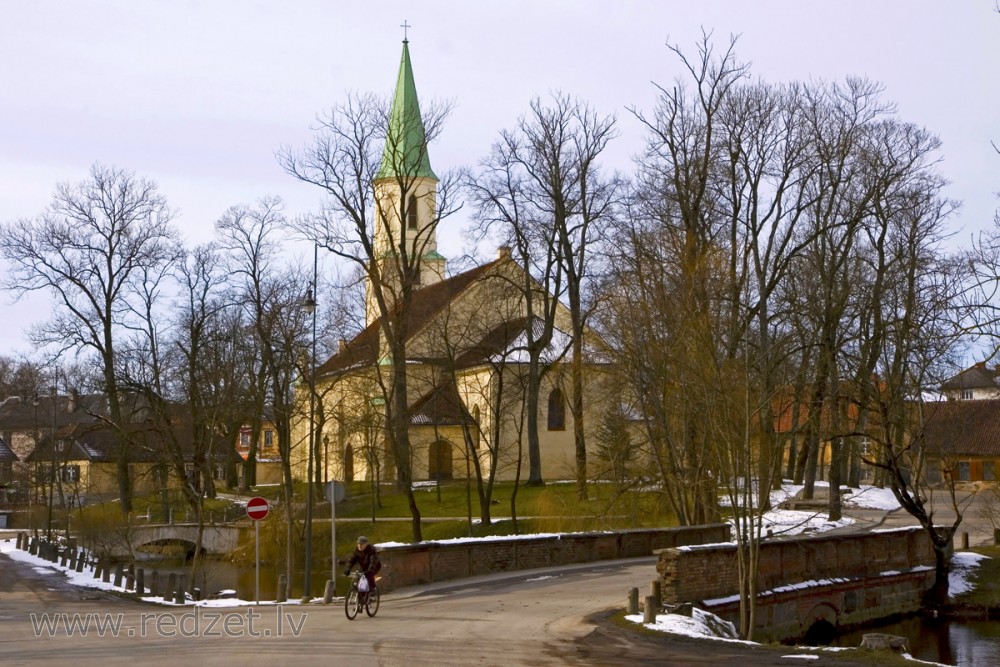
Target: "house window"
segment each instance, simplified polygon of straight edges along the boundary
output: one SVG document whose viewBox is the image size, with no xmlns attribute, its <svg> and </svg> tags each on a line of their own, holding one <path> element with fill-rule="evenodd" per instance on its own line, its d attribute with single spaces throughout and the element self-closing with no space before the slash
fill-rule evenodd
<svg viewBox="0 0 1000 667">
<path fill-rule="evenodd" d="M 12 462 L 0 462 L 0 484 L 9 484 L 12 480 Z"/>
<path fill-rule="evenodd" d="M 961 393 L 961 398 L 964 400 L 969 400 L 973 399 L 973 391 L 970 389 L 963 389 Z"/>
<path fill-rule="evenodd" d="M 966 461 L 958 462 L 957 469 L 957 477 L 958 481 L 970 481 L 970 463 Z"/>
<path fill-rule="evenodd" d="M 62 481 L 68 483 L 75 483 L 80 481 L 80 466 L 75 464 L 62 466 Z"/>
<path fill-rule="evenodd" d="M 216 481 L 227 481 L 226 466 L 220 464 L 213 467 L 213 480 Z"/>
<path fill-rule="evenodd" d="M 274 432 L 271 430 L 264 430 L 264 449 L 270 449 L 274 446 L 273 438 Z"/>
<path fill-rule="evenodd" d="M 408 229 L 415 230 L 418 228 L 417 207 L 417 199 L 415 195 L 411 194 L 409 197 L 407 207 L 407 225 Z"/>
<path fill-rule="evenodd" d="M 245 430 L 240 432 L 240 446 L 243 448 L 248 449 L 250 445 L 250 440 L 251 434 L 249 430 Z"/>
<path fill-rule="evenodd" d="M 996 481 L 995 470 L 995 461 L 985 461 L 983 464 L 983 481 Z"/>
<path fill-rule="evenodd" d="M 565 403 L 562 391 L 558 388 L 554 388 L 550 394 L 548 400 L 548 416 L 547 423 L 549 431 L 561 431 L 565 430 Z"/>
</svg>

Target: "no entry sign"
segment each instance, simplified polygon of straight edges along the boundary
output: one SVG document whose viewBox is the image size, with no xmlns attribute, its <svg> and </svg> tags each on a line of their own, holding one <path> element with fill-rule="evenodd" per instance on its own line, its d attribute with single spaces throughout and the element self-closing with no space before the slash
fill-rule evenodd
<svg viewBox="0 0 1000 667">
<path fill-rule="evenodd" d="M 254 521 L 258 521 L 263 519 L 267 516 L 269 509 L 268 501 L 264 498 L 260 497 L 254 497 L 248 501 L 246 509 L 247 516 Z"/>
</svg>

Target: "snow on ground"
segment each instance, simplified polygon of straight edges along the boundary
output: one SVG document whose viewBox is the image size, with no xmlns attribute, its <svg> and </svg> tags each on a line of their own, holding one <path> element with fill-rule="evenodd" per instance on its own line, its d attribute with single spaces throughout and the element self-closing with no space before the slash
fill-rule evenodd
<svg viewBox="0 0 1000 667">
<path fill-rule="evenodd" d="M 738 639 L 735 625 L 707 612 L 694 607 L 691 617 L 678 614 L 657 614 L 655 623 L 643 624 L 643 615 L 626 615 L 625 620 L 642 625 L 651 630 L 716 641 L 749 645 L 758 645 L 760 643 Z M 812 647 L 796 646 L 797 650 L 810 653 L 784 654 L 781 658 L 808 660 L 819 659 L 821 653 L 832 653 L 858 650 L 851 647 Z M 948 666 L 916 659 L 908 654 L 902 654 L 902 657 L 917 664 Z"/>
<path fill-rule="evenodd" d="M 646 628 L 657 631 L 693 637 L 708 638 L 721 641 L 746 644 L 756 644 L 752 642 L 738 639 L 738 634 L 734 625 L 709 612 L 694 607 L 691 617 L 679 614 L 657 614 L 655 623 L 645 624 Z M 636 623 L 643 623 L 643 614 L 625 616 L 626 620 Z"/>
<path fill-rule="evenodd" d="M 949 596 L 954 597 L 969 592 L 975 588 L 970 579 L 973 572 L 981 561 L 989 557 L 972 552 L 957 552 L 952 555 L 951 570 L 949 574 Z"/>
<path fill-rule="evenodd" d="M 887 511 L 894 511 L 901 507 L 891 490 L 868 486 L 862 486 L 859 491 L 855 491 L 851 495 L 844 497 L 843 502 L 845 506 L 861 509 L 871 509 Z"/>
<path fill-rule="evenodd" d="M 113 582 L 103 582 L 100 578 L 94 579 L 93 570 L 86 566 L 83 572 L 78 572 L 32 555 L 26 551 L 17 549 L 15 538 L 0 540 L 0 552 L 15 560 L 32 565 L 36 571 L 42 574 L 61 574 L 67 577 L 70 584 L 79 587 L 122 592 L 122 586 L 115 587 Z M 237 607 L 257 604 L 252 600 L 248 601 L 235 598 L 205 600 L 194 602 L 189 596 L 187 603 L 195 606 L 206 607 Z M 170 606 L 179 606 L 174 603 L 172 598 L 165 599 L 158 597 L 147 596 L 142 598 L 143 601 Z M 282 605 L 300 604 L 300 600 L 289 600 Z M 275 601 L 265 601 L 261 600 L 260 605 L 275 605 Z"/>
<path fill-rule="evenodd" d="M 777 509 L 768 512 L 762 517 L 764 533 L 770 532 L 775 535 L 783 535 L 783 536 L 823 532 L 837 528 L 853 525 L 855 521 L 847 516 L 838 521 L 834 522 L 827 520 L 825 512 L 786 510 Z"/>
<path fill-rule="evenodd" d="M 901 508 L 891 490 L 865 485 L 861 485 L 859 489 L 853 489 L 849 487 L 842 487 L 842 504 L 849 508 L 891 511 Z M 771 491 L 771 501 L 773 505 L 777 505 L 789 499 L 796 497 L 804 489 L 804 485 L 798 485 L 785 481 L 780 490 Z M 827 497 L 829 492 L 829 482 L 817 481 L 814 487 L 821 492 L 823 497 Z"/>
<path fill-rule="evenodd" d="M 786 481 L 779 490 L 770 491 L 770 502 L 773 509 L 763 515 L 763 533 L 770 531 L 775 535 L 792 535 L 823 532 L 841 527 L 853 525 L 855 520 L 847 516 L 836 522 L 831 522 L 826 519 L 826 509 L 800 510 L 780 509 L 786 502 L 800 495 L 804 487 Z M 860 489 L 843 488 L 843 505 L 845 510 L 856 509 L 868 509 L 886 511 L 898 510 L 900 506 L 890 490 L 861 485 Z M 817 481 L 814 485 L 822 496 L 826 496 L 830 485 L 826 482 Z M 720 504 L 728 506 L 728 499 L 722 497 Z"/>
</svg>

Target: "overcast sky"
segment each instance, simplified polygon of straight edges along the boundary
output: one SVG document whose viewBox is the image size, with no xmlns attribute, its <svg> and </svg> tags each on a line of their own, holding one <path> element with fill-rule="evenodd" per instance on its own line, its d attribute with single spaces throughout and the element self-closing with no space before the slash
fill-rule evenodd
<svg viewBox="0 0 1000 667">
<path fill-rule="evenodd" d="M 993 0 L 765 1 L 731 0 L 470 1 L 374 2 L 219 0 L 61 0 L 2 1 L 0 14 L 0 221 L 39 215 L 49 202 L 56 182 L 81 180 L 95 161 L 130 169 L 157 182 L 178 216 L 177 223 L 190 243 L 209 240 L 215 220 L 232 204 L 251 203 L 265 195 L 283 196 L 291 216 L 317 207 L 320 194 L 284 175 L 273 155 L 283 145 L 304 146 L 317 114 L 343 100 L 346 90 L 391 94 L 398 68 L 404 20 L 408 21 L 411 54 L 420 100 L 452 100 L 457 107 L 430 155 L 436 172 L 478 162 L 500 129 L 511 126 L 533 97 L 557 90 L 586 100 L 600 112 L 619 116 L 621 136 L 611 150 L 611 167 L 627 170 L 642 141 L 642 130 L 627 108 L 652 109 L 656 82 L 668 86 L 680 73 L 678 60 L 664 45 L 669 41 L 691 52 L 703 29 L 713 31 L 719 46 L 738 33 L 737 55 L 752 63 L 753 76 L 767 81 L 834 80 L 857 74 L 882 82 L 903 119 L 926 127 L 943 139 L 942 172 L 952 183 L 947 194 L 964 202 L 953 223 L 957 241 L 991 224 L 1000 185 L 1000 160 L 989 142 L 1000 142 L 1000 18 Z M 37 300 L 13 306 L 3 297 L 0 355 L 24 349 L 23 328 L 46 313 Z M 461 218 L 439 233 L 443 255 L 461 254 Z"/>
</svg>

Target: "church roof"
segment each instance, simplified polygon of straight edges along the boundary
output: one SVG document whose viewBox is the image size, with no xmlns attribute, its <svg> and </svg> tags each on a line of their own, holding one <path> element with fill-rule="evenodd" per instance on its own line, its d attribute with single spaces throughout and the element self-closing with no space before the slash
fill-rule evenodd
<svg viewBox="0 0 1000 667">
<path fill-rule="evenodd" d="M 422 397 L 413 405 L 410 420 L 413 426 L 424 426 L 435 425 L 439 426 L 452 425 L 461 425 L 464 419 L 471 422 L 471 416 L 466 412 L 453 382 L 444 382 Z"/>
<path fill-rule="evenodd" d="M 407 331 L 417 332 L 435 316 L 450 304 L 456 296 L 482 277 L 503 260 L 499 259 L 446 279 L 427 285 L 414 292 L 407 316 Z M 345 344 L 341 350 L 317 368 L 317 378 L 365 366 L 376 364 L 380 340 L 380 319 L 376 319 L 353 339 Z"/>
<path fill-rule="evenodd" d="M 456 367 L 464 368 L 481 364 L 485 360 L 505 360 L 506 355 L 510 353 L 516 341 L 523 336 L 527 323 L 527 317 L 522 317 L 505 321 L 489 332 L 477 345 L 472 346 L 456 359 Z"/>
<path fill-rule="evenodd" d="M 407 179 L 421 177 L 437 179 L 431 167 L 428 154 L 425 127 L 421 116 L 408 48 L 408 41 L 404 40 L 399 72 L 388 124 L 386 141 L 381 163 L 375 178 L 377 180 L 401 177 Z"/>
<path fill-rule="evenodd" d="M 461 369 L 488 363 L 497 364 L 529 363 L 528 317 L 520 317 L 502 323 L 484 337 L 479 344 L 471 347 L 456 360 L 456 366 Z M 557 327 L 553 329 L 551 341 L 541 353 L 542 363 L 556 363 L 569 352 L 572 342 L 572 336 Z M 600 351 L 585 345 L 584 353 L 589 363 L 599 363 L 607 361 Z M 531 319 L 532 340 L 538 340 L 543 335 L 544 325 L 542 319 L 536 316 Z"/>
</svg>

